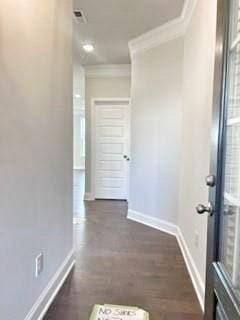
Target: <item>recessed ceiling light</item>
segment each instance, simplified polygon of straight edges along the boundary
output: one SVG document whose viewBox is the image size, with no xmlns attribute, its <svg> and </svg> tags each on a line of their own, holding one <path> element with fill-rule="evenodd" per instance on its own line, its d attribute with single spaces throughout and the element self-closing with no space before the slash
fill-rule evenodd
<svg viewBox="0 0 240 320">
<path fill-rule="evenodd" d="M 81 98 L 81 95 L 77 94 L 75 94 L 75 98 Z"/>
<path fill-rule="evenodd" d="M 94 51 L 94 45 L 89 43 L 87 43 L 83 45 L 83 49 L 87 52 L 91 52 Z"/>
</svg>

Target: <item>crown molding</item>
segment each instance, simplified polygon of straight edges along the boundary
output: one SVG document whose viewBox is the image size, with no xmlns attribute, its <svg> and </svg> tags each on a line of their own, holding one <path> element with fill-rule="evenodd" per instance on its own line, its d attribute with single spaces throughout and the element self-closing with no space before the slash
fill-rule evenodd
<svg viewBox="0 0 240 320">
<path fill-rule="evenodd" d="M 109 65 L 105 64 L 107 65 L 103 65 L 87 66 L 85 68 L 85 73 L 86 77 L 91 78 L 99 78 L 126 77 L 130 77 L 131 75 L 131 65 L 129 64 L 113 64 Z"/>
<path fill-rule="evenodd" d="M 134 39 L 129 42 L 129 46 L 131 57 L 133 58 L 136 53 L 145 51 L 172 40 L 173 40 L 184 35 L 184 25 L 183 25 L 181 17 L 179 17 L 163 25 L 144 34 Z"/>
<path fill-rule="evenodd" d="M 145 51 L 167 42 L 171 41 L 177 38 L 184 36 L 191 19 L 195 7 L 198 0 L 185 0 L 184 4 L 183 9 L 180 16 L 152 30 L 136 38 L 129 41 L 129 46 L 131 58 L 133 58 L 136 53 Z"/>
<path fill-rule="evenodd" d="M 182 21 L 183 19 L 184 27 L 184 32 L 185 34 L 189 25 L 194 12 L 194 10 L 197 4 L 198 0 L 185 0 L 184 5 L 181 16 Z"/>
</svg>

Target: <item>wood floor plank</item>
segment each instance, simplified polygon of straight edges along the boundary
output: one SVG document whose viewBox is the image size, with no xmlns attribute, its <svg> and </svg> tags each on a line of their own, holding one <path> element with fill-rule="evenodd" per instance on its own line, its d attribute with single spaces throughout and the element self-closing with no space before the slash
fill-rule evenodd
<svg viewBox="0 0 240 320">
<path fill-rule="evenodd" d="M 126 202 L 108 201 L 94 201 L 86 203 L 85 222 L 74 226 L 74 238 L 76 250 L 76 265 L 45 317 L 44 320 L 88 320 L 94 304 L 100 304 L 107 303 L 112 304 L 135 305 L 147 310 L 150 314 L 150 320 L 202 320 L 202 313 L 182 256 L 175 237 L 126 219 L 127 207 Z"/>
</svg>

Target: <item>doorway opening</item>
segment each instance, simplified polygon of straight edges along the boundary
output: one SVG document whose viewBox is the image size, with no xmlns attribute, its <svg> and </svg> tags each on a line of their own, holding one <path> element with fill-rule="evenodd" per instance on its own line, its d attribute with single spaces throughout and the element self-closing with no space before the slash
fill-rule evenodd
<svg viewBox="0 0 240 320">
<path fill-rule="evenodd" d="M 85 76 L 84 69 L 80 65 L 75 62 L 73 68 L 73 122 L 74 126 L 73 139 L 73 155 L 74 153 L 73 162 L 73 223 L 76 224 L 80 223 L 85 220 L 84 194 L 85 192 Z"/>
</svg>

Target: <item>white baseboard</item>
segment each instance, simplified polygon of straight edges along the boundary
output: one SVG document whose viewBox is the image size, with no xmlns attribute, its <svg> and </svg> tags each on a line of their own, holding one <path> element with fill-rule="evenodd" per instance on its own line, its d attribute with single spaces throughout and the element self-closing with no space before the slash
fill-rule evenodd
<svg viewBox="0 0 240 320">
<path fill-rule="evenodd" d="M 85 193 L 84 198 L 85 201 L 91 201 L 95 200 L 95 198 L 93 194 L 91 193 Z"/>
<path fill-rule="evenodd" d="M 202 280 L 195 263 L 192 257 L 188 247 L 181 231 L 179 227 L 176 225 L 157 218 L 151 217 L 145 214 L 134 211 L 129 209 L 128 212 L 128 219 L 141 223 L 145 225 L 167 233 L 175 236 L 177 240 L 179 245 L 190 276 L 195 290 L 201 307 L 204 312 L 204 303 L 205 289 L 203 280 Z"/>
<path fill-rule="evenodd" d="M 64 283 L 66 279 L 73 267 L 75 263 L 74 256 L 74 250 L 72 249 L 65 259 L 63 263 L 62 264 L 41 294 L 27 315 L 24 320 L 42 320 L 54 299 Z"/>
<path fill-rule="evenodd" d="M 183 235 L 179 227 L 178 228 L 177 239 L 187 267 L 189 273 L 195 290 L 200 304 L 203 311 L 205 311 L 204 310 L 205 288 L 204 283 L 200 275 L 193 258 L 190 252 Z"/>
<path fill-rule="evenodd" d="M 177 232 L 177 227 L 175 224 L 164 221 L 154 217 L 149 216 L 145 214 L 132 210 L 129 209 L 127 218 L 134 221 L 138 222 L 153 228 L 163 231 L 172 235 L 176 236 Z"/>
</svg>

